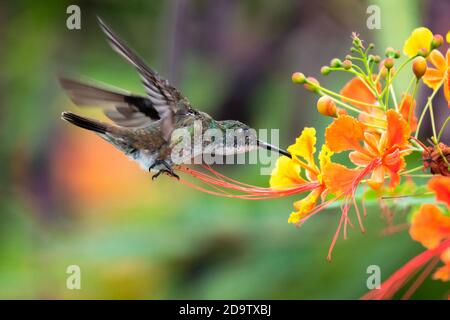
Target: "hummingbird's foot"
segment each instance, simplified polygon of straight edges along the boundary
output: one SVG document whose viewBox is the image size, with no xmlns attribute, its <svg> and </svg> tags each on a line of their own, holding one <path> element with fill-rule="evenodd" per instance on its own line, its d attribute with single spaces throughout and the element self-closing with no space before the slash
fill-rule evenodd
<svg viewBox="0 0 450 320">
<path fill-rule="evenodd" d="M 165 168 L 159 170 L 156 174 L 152 176 L 152 180 L 154 180 L 159 177 L 162 173 L 165 173 L 170 176 L 173 177 L 177 178 L 179 180 L 180 178 L 173 170 L 170 165 L 168 165 L 166 161 L 162 160 L 157 160 L 149 167 L 149 171 L 150 171 L 157 166 L 162 166 Z"/>
<path fill-rule="evenodd" d="M 159 171 L 154 175 L 152 176 L 152 180 L 154 180 L 159 177 L 162 173 L 165 173 L 172 177 L 174 177 L 179 180 L 180 180 L 180 178 L 177 174 L 172 171 L 174 170 L 167 170 L 163 169 Z"/>
</svg>

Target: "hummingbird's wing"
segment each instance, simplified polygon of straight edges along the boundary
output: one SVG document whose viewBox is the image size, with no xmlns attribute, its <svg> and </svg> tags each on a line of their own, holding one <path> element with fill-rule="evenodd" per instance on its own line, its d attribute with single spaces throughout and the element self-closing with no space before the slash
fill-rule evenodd
<svg viewBox="0 0 450 320">
<path fill-rule="evenodd" d="M 102 86 L 95 85 L 64 77 L 60 77 L 59 80 L 61 86 L 66 92 L 74 103 L 79 106 L 98 106 L 104 108 L 104 114 L 118 125 L 124 127 L 140 127 L 148 125 L 149 123 L 160 119 L 159 115 L 149 98 L 133 94 L 124 90 Z"/>
<path fill-rule="evenodd" d="M 118 53 L 133 65 L 137 70 L 142 80 L 149 98 L 158 114 L 161 119 L 161 129 L 164 139 L 168 141 L 173 130 L 174 126 L 174 115 L 178 110 L 180 104 L 176 103 L 184 98 L 179 91 L 170 85 L 168 81 L 163 79 L 153 70 L 135 53 L 119 39 L 119 37 L 97 16 L 100 27 L 107 37 L 107 38 L 112 49 Z"/>
</svg>

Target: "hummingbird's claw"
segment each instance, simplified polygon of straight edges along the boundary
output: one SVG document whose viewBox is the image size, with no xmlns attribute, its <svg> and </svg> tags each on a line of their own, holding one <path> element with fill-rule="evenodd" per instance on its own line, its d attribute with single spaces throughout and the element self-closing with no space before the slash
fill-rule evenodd
<svg viewBox="0 0 450 320">
<path fill-rule="evenodd" d="M 165 173 L 170 176 L 173 177 L 178 178 L 176 179 L 180 180 L 180 178 L 167 163 L 166 161 L 162 160 L 157 160 L 149 167 L 149 171 L 155 167 L 157 165 L 162 165 L 166 168 L 164 169 L 160 169 L 156 174 L 152 176 L 152 180 L 154 180 L 159 177 L 161 173 Z"/>
<path fill-rule="evenodd" d="M 152 181 L 154 181 L 157 177 L 158 179 L 158 177 L 163 171 L 164 170 L 160 170 L 160 171 L 152 176 Z"/>
<path fill-rule="evenodd" d="M 152 181 L 159 177 L 159 176 L 161 173 L 165 173 L 170 176 L 176 178 L 178 180 L 180 180 L 180 178 L 177 174 L 172 171 L 174 170 L 167 170 L 163 169 L 159 171 L 154 175 L 152 177 Z"/>
</svg>

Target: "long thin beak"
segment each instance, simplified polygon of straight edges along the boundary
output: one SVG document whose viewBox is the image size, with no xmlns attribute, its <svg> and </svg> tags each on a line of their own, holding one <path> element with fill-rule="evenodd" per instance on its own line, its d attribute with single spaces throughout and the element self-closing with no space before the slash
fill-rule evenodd
<svg viewBox="0 0 450 320">
<path fill-rule="evenodd" d="M 290 158 L 292 158 L 291 154 L 288 152 L 277 147 L 262 141 L 258 140 L 257 141 L 257 145 L 260 147 L 267 149 L 267 150 L 277 152 L 282 155 L 286 156 Z"/>
</svg>

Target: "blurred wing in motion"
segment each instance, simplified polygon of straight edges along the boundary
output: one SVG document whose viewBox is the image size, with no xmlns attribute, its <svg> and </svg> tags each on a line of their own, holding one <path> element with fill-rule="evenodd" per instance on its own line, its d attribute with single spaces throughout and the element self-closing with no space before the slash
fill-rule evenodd
<svg viewBox="0 0 450 320">
<path fill-rule="evenodd" d="M 146 97 L 135 95 L 126 91 L 114 88 L 103 87 L 81 82 L 77 80 L 61 77 L 59 80 L 61 86 L 67 93 L 73 102 L 79 106 L 99 106 L 104 108 L 104 114 L 118 125 L 124 127 L 139 127 L 147 125 L 151 122 L 161 119 L 159 114 L 153 105 L 151 100 Z"/>
<path fill-rule="evenodd" d="M 180 92 L 169 84 L 167 80 L 161 79 L 157 73 L 145 64 L 146 63 L 126 45 L 119 38 L 99 17 L 97 17 L 100 27 L 107 37 L 110 45 L 113 49 L 133 65 L 137 70 L 142 80 L 149 98 L 158 114 L 161 119 L 161 130 L 166 141 L 170 139 L 171 132 L 173 131 L 173 121 L 174 115 L 179 107 L 177 103 L 180 100 L 184 99 Z"/>
</svg>

